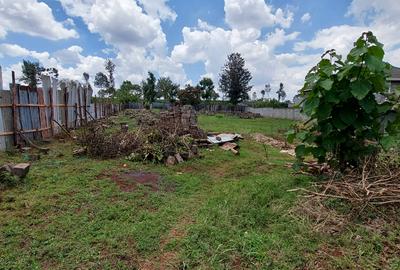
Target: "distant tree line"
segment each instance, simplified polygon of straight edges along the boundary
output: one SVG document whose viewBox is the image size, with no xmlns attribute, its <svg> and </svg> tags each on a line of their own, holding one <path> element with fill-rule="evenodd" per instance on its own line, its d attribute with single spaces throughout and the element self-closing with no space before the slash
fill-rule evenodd
<svg viewBox="0 0 400 270">
<path fill-rule="evenodd" d="M 104 66 L 104 72 L 98 72 L 94 78 L 94 86 L 99 89 L 97 98 L 124 104 L 138 102 L 142 102 L 147 107 L 157 100 L 162 100 L 174 104 L 186 104 L 195 105 L 205 102 L 214 102 L 220 98 L 226 102 L 235 105 L 242 103 L 257 107 L 276 107 L 280 108 L 288 106 L 288 102 L 285 102 L 286 94 L 283 83 L 280 83 L 280 87 L 276 92 L 278 99 L 270 99 L 269 96 L 272 89 L 270 84 L 266 84 L 261 93 L 262 98 L 258 99 L 256 92 L 253 92 L 251 102 L 249 94 L 254 87 L 250 84 L 252 77 L 251 73 L 245 66 L 245 59 L 238 53 L 233 53 L 228 56 L 227 61 L 223 67 L 219 76 L 219 90 L 222 94 L 221 98 L 216 90 L 213 80 L 207 77 L 202 78 L 197 85 L 186 84 L 183 88 L 169 77 L 165 76 L 157 78 L 154 73 L 149 71 L 146 79 L 139 83 L 133 83 L 128 80 L 123 81 L 119 88 L 116 87 L 115 79 L 116 65 L 109 59 L 106 60 Z M 46 72 L 54 77 L 58 77 L 58 70 L 54 68 L 45 68 L 37 62 L 32 62 L 24 60 L 22 67 L 23 76 L 19 79 L 32 87 L 36 87 L 40 82 L 40 75 Z M 89 86 L 89 74 L 85 72 L 83 76 L 86 85 Z"/>
</svg>

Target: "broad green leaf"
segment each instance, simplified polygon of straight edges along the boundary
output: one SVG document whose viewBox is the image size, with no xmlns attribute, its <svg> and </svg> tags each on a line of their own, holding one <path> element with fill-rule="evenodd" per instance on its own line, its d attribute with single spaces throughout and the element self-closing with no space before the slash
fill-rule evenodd
<svg viewBox="0 0 400 270">
<path fill-rule="evenodd" d="M 354 82 L 352 82 L 350 86 L 352 95 L 359 100 L 361 100 L 365 98 L 368 94 L 372 88 L 371 84 L 368 81 L 364 80 L 358 80 Z"/>
<path fill-rule="evenodd" d="M 369 69 L 374 72 L 378 72 L 382 71 L 385 67 L 385 63 L 380 59 L 375 56 L 371 55 L 368 55 L 366 59 L 366 64 Z"/>
<path fill-rule="evenodd" d="M 391 150 L 389 149 L 391 148 L 397 146 L 398 140 L 397 142 L 397 138 L 393 136 L 385 135 L 380 141 L 381 146 L 383 147 L 385 151 Z"/>
<path fill-rule="evenodd" d="M 361 106 L 365 111 L 365 112 L 370 113 L 376 108 L 377 104 L 375 100 L 374 96 L 370 95 L 363 99 L 359 102 Z"/>
<path fill-rule="evenodd" d="M 346 124 L 349 125 L 353 124 L 357 117 L 357 115 L 353 108 L 345 107 L 346 108 L 342 108 L 339 113 L 340 120 Z"/>
<path fill-rule="evenodd" d="M 315 111 L 319 104 L 319 99 L 318 97 L 314 97 L 310 99 L 308 99 L 306 100 L 303 107 L 303 110 L 305 114 L 310 115 Z"/>
<path fill-rule="evenodd" d="M 293 143 L 296 136 L 296 131 L 293 129 L 289 130 L 286 134 L 286 137 L 289 143 Z"/>
<path fill-rule="evenodd" d="M 312 83 L 318 80 L 321 77 L 318 74 L 314 73 L 309 73 L 306 77 L 305 81 L 307 82 L 305 83 Z"/>
<path fill-rule="evenodd" d="M 384 52 L 384 51 L 381 47 L 377 46 L 372 46 L 368 48 L 368 52 L 372 55 L 376 57 L 381 60 L 383 59 L 385 53 Z"/>
<path fill-rule="evenodd" d="M 320 120 L 324 120 L 328 118 L 330 115 L 332 110 L 332 106 L 329 104 L 325 102 L 321 104 L 320 104 L 317 110 L 318 119 Z"/>
<path fill-rule="evenodd" d="M 301 132 L 297 134 L 297 138 L 302 141 L 304 141 L 306 138 L 308 133 L 306 132 Z"/>
<path fill-rule="evenodd" d="M 393 107 L 393 105 L 392 104 L 388 102 L 384 102 L 384 103 L 378 105 L 378 112 L 381 113 L 385 113 L 392 109 Z"/>
<path fill-rule="evenodd" d="M 306 156 L 307 152 L 306 150 L 306 146 L 304 145 L 298 145 L 295 150 L 296 156 L 297 157 L 301 158 Z"/>
<path fill-rule="evenodd" d="M 311 149 L 311 153 L 312 153 L 314 157 L 318 158 L 325 157 L 326 153 L 325 149 L 324 149 L 320 147 L 315 147 Z"/>
<path fill-rule="evenodd" d="M 330 91 L 326 92 L 325 96 L 325 100 L 330 103 L 337 104 L 341 101 L 340 100 L 336 92 L 334 91 Z"/>
<path fill-rule="evenodd" d="M 349 54 L 349 55 L 354 57 L 358 57 L 366 53 L 367 52 L 368 52 L 367 48 L 365 47 L 359 47 L 361 48 L 355 47 L 357 48 L 352 49 Z"/>
<path fill-rule="evenodd" d="M 331 90 L 333 83 L 334 82 L 330 79 L 327 79 L 320 81 L 318 84 L 323 88 L 326 90 Z"/>
<path fill-rule="evenodd" d="M 334 67 L 328 59 L 322 59 L 319 65 L 321 71 L 327 76 L 330 77 L 335 69 L 335 65 Z"/>
<path fill-rule="evenodd" d="M 335 116 L 334 118 L 333 116 L 332 122 L 335 127 L 339 130 L 341 130 L 345 129 L 348 125 L 346 124 L 342 121 L 341 120 L 339 116 Z"/>
</svg>

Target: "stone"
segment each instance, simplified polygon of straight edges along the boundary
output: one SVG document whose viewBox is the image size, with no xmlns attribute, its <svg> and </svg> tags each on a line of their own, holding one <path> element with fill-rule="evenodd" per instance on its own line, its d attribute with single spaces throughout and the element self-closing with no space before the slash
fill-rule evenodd
<svg viewBox="0 0 400 270">
<path fill-rule="evenodd" d="M 196 145 L 192 145 L 191 148 L 191 152 L 195 155 L 197 155 L 199 151 L 198 148 L 198 146 Z"/>
<path fill-rule="evenodd" d="M 5 172 L 12 173 L 12 165 L 10 164 L 6 164 L 0 167 L 0 172 Z"/>
<path fill-rule="evenodd" d="M 27 163 L 21 163 L 12 166 L 12 174 L 21 178 L 23 178 L 28 174 L 31 164 Z"/>
<path fill-rule="evenodd" d="M 167 166 L 174 166 L 176 163 L 177 162 L 175 157 L 173 156 L 168 156 L 168 157 L 165 163 Z"/>
<path fill-rule="evenodd" d="M 22 147 L 21 150 L 21 152 L 26 153 L 30 151 L 31 151 L 32 148 L 30 147 Z"/>
<path fill-rule="evenodd" d="M 182 157 L 178 152 L 176 155 L 175 153 L 175 158 L 178 163 L 183 163 L 184 161 Z"/>
<path fill-rule="evenodd" d="M 184 162 L 184 161 L 182 157 L 178 152 L 176 155 L 175 153 L 175 158 L 178 163 L 180 163 Z"/>
<path fill-rule="evenodd" d="M 80 157 L 86 155 L 87 151 L 87 149 L 85 148 L 81 148 L 73 151 L 73 156 L 78 157 Z"/>
</svg>

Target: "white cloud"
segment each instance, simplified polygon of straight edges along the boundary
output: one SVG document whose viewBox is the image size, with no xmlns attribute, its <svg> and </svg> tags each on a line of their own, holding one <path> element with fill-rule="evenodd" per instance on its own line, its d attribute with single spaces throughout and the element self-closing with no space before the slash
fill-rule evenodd
<svg viewBox="0 0 400 270">
<path fill-rule="evenodd" d="M 311 20 L 311 16 L 310 13 L 305 13 L 301 18 L 301 22 L 304 23 L 305 23 Z"/>
<path fill-rule="evenodd" d="M 29 56 L 30 52 L 30 51 L 16 44 L 12 44 L 4 43 L 2 44 L 0 44 L 0 57 L 8 56 L 13 57 L 20 57 Z"/>
<path fill-rule="evenodd" d="M 400 23 L 400 18 L 398 15 L 400 12 L 400 7 L 398 1 L 394 0 L 389 0 L 382 4 L 382 1 L 372 0 L 353 0 L 348 11 L 348 16 L 353 16 L 359 20 L 360 24 L 355 26 L 349 25 L 344 25 L 334 26 L 319 30 L 315 35 L 313 39 L 309 41 L 302 41 L 295 44 L 294 51 L 303 51 L 309 48 L 314 49 L 319 49 L 328 50 L 334 48 L 342 55 L 346 55 L 352 47 L 355 40 L 365 31 L 372 31 L 377 37 L 379 41 L 385 45 L 385 49 L 386 55 L 385 59 L 392 64 L 398 66 L 400 65 L 400 57 L 395 53 L 399 52 L 400 38 L 398 31 Z"/>
<path fill-rule="evenodd" d="M 166 36 L 162 29 L 161 24 L 161 20 L 176 20 L 176 14 L 166 5 L 167 1 L 163 0 L 150 1 L 141 0 L 139 5 L 135 0 L 59 0 L 63 6 L 67 14 L 71 16 L 76 16 L 81 17 L 88 27 L 89 31 L 99 34 L 109 47 L 105 52 L 109 53 L 112 51 L 117 54 L 114 60 L 117 66 L 117 83 L 127 79 L 138 82 L 147 76 L 147 71 L 150 70 L 160 74 L 169 74 L 179 82 L 185 81 L 186 77 L 182 65 L 173 61 L 167 55 Z M 103 69 L 98 67 L 99 71 Z"/>
<path fill-rule="evenodd" d="M 24 33 L 33 36 L 37 36 L 52 40 L 56 40 L 74 38 L 78 38 L 78 33 L 73 29 L 69 29 L 65 28 L 62 22 L 56 21 L 49 6 L 43 2 L 39 2 L 36 0 L 0 0 L 0 38 L 4 38 L 8 32 Z"/>
<path fill-rule="evenodd" d="M 275 25 L 279 25 L 284 28 L 289 28 L 293 20 L 293 13 L 289 11 L 284 12 L 282 9 L 278 8 L 274 14 L 272 6 L 267 5 L 264 0 L 225 0 L 225 4 L 224 8 L 226 16 L 226 22 L 230 25 L 232 29 L 242 29 L 251 28 L 260 29 L 264 27 L 271 27 Z"/>
<path fill-rule="evenodd" d="M 157 18 L 158 17 L 163 20 L 168 20 L 175 21 L 177 17 L 177 14 L 166 5 L 167 0 L 138 0 L 139 2 L 143 7 L 147 14 L 148 14 L 153 17 Z"/>
<path fill-rule="evenodd" d="M 226 60 L 228 54 L 235 52 L 240 52 L 246 61 L 246 65 L 252 74 L 253 78 L 254 90 L 259 93 L 263 88 L 266 83 L 271 83 L 276 89 L 281 81 L 285 83 L 290 96 L 293 96 L 300 87 L 306 71 L 304 65 L 310 67 L 310 61 L 307 61 L 305 56 L 299 58 L 293 57 L 285 63 L 281 63 L 280 59 L 275 52 L 278 47 L 284 45 L 286 42 L 294 40 L 298 37 L 299 33 L 295 32 L 287 34 L 284 29 L 276 29 L 272 32 L 264 39 L 260 38 L 260 31 L 250 28 L 243 30 L 225 30 L 221 28 L 208 29 L 192 29 L 185 27 L 182 32 L 184 41 L 180 44 L 174 47 L 172 54 L 172 59 L 176 62 L 191 63 L 204 62 L 207 76 L 217 82 L 219 74 Z M 301 65 L 301 68 L 290 68 L 290 65 Z"/>
</svg>

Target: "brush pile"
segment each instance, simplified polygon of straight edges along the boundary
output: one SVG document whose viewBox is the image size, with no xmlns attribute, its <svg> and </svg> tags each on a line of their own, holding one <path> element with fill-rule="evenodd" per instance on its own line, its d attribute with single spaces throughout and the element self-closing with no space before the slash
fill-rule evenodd
<svg viewBox="0 0 400 270">
<path fill-rule="evenodd" d="M 197 140 L 203 140 L 207 138 L 206 133 L 197 126 L 197 119 L 195 111 L 189 106 L 175 107 L 167 112 L 163 112 L 158 115 L 149 111 L 137 111 L 130 114 L 138 122 L 138 129 L 131 132 L 124 130 L 114 133 L 109 134 L 104 126 L 94 123 L 84 128 L 79 138 L 79 142 L 89 156 L 96 158 L 114 158 L 118 156 L 125 156 L 132 161 L 139 161 L 164 162 L 169 165 L 173 165 L 198 156 L 198 151 Z"/>
<path fill-rule="evenodd" d="M 400 205 L 400 160 L 398 152 L 393 152 L 384 154 L 377 158 L 370 158 L 365 161 L 362 167 L 342 173 L 331 171 L 330 180 L 314 184 L 314 190 L 299 189 L 306 193 L 308 197 L 331 198 L 343 200 L 351 203 L 357 209 L 363 209 L 368 206 Z"/>
</svg>

